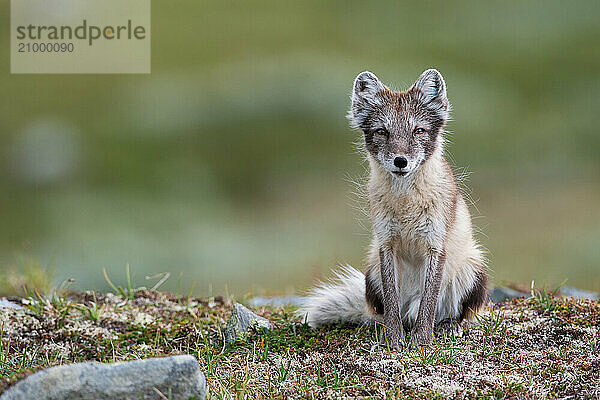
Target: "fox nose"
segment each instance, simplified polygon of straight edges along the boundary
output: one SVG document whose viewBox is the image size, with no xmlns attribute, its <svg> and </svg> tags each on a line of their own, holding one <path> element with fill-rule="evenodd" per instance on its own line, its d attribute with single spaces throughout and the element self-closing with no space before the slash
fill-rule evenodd
<svg viewBox="0 0 600 400">
<path fill-rule="evenodd" d="M 408 165 L 408 161 L 405 157 L 401 156 L 399 156 L 394 159 L 394 165 L 399 168 L 401 169 L 406 167 Z"/>
</svg>

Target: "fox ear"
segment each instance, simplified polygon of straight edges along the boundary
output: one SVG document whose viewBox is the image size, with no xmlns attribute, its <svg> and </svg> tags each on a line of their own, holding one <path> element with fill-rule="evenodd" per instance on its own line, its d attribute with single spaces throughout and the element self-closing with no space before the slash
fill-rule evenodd
<svg viewBox="0 0 600 400">
<path fill-rule="evenodd" d="M 441 73 L 434 69 L 430 69 L 423 72 L 417 80 L 409 90 L 415 93 L 418 100 L 425 104 L 429 108 L 437 113 L 442 119 L 447 120 L 449 117 L 450 104 L 447 98 L 446 85 Z"/>
<path fill-rule="evenodd" d="M 376 107 L 381 105 L 381 99 L 377 96 L 378 92 L 386 89 L 385 85 L 372 73 L 368 71 L 364 71 L 359 74 L 354 81 L 351 99 L 352 101 L 351 108 L 348 114 L 348 117 L 352 126 L 358 128 L 362 126 L 369 115 L 374 109 Z"/>
</svg>

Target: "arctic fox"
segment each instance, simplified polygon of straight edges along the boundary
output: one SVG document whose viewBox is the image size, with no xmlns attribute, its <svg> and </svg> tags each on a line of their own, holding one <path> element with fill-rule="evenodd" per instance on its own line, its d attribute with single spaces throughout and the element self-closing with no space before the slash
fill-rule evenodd
<svg viewBox="0 0 600 400">
<path fill-rule="evenodd" d="M 313 327 L 339 322 L 367 324 L 376 320 L 383 323 L 386 344 L 398 349 L 407 329 L 414 345 L 431 345 L 435 325 L 452 323 L 458 325 L 469 319 L 484 305 L 487 295 L 487 277 L 483 254 L 473 235 L 471 220 L 467 205 L 457 186 L 452 170 L 444 156 L 444 127 L 449 117 L 450 106 L 443 77 L 436 69 L 429 69 L 424 72 L 408 90 L 398 92 L 390 90 L 373 73 L 366 71 L 359 74 L 354 81 L 348 118 L 352 127 L 362 131 L 370 172 L 367 189 L 373 233 L 365 274 L 346 266 L 332 282 L 322 284 L 311 291 L 299 313 Z"/>
</svg>

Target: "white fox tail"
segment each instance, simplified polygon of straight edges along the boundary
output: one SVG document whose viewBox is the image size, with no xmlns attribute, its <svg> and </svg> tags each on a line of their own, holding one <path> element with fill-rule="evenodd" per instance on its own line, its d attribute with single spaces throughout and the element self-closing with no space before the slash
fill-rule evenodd
<svg viewBox="0 0 600 400">
<path fill-rule="evenodd" d="M 362 325 L 371 323 L 374 319 L 367 307 L 365 296 L 365 274 L 347 265 L 341 267 L 340 271 L 336 272 L 336 276 L 328 282 L 324 282 L 312 289 L 302 302 L 302 306 L 295 314 L 299 316 L 313 328 L 329 324 L 334 324 L 340 322 L 344 323 Z"/>
</svg>

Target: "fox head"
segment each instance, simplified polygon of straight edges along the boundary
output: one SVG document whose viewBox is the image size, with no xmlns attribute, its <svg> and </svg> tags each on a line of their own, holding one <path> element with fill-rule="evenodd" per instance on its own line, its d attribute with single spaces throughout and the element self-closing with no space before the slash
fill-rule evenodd
<svg viewBox="0 0 600 400">
<path fill-rule="evenodd" d="M 415 172 L 433 153 L 442 141 L 442 130 L 449 117 L 450 105 L 447 98 L 445 81 L 440 73 L 433 68 L 424 72 L 408 90 L 398 92 L 390 90 L 372 73 L 367 71 L 360 73 L 354 81 L 351 108 L 349 112 L 350 124 L 364 133 L 365 147 L 369 154 L 386 170 L 395 176 L 403 176 Z"/>
</svg>

